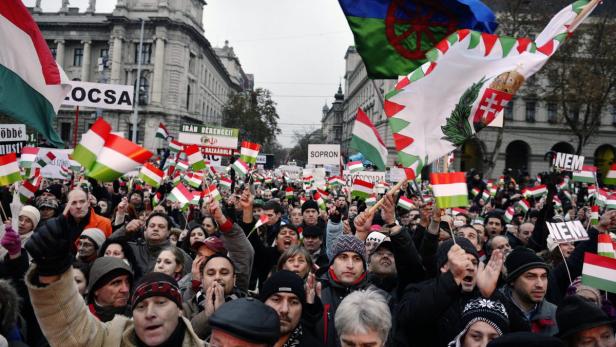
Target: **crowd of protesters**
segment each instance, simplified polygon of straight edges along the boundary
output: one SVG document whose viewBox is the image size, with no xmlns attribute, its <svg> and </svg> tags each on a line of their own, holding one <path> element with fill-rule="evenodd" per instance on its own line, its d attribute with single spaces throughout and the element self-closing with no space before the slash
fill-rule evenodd
<svg viewBox="0 0 616 347">
<path fill-rule="evenodd" d="M 385 189 L 379 208 L 371 208 L 340 185 L 321 186 L 329 195 L 324 208 L 312 196 L 312 188 L 279 172 L 260 173 L 269 180 L 236 179 L 231 189 L 219 186 L 222 200 L 205 197 L 187 209 L 168 198 L 171 181 L 156 189 L 134 179 L 103 183 L 85 179 L 75 184 L 47 179 L 17 215 L 10 216 L 10 188 L 2 188 L 4 229 L 0 251 L 0 346 L 282 346 L 377 347 L 381 346 L 438 347 L 533 346 L 616 346 L 614 325 L 616 316 L 614 295 L 581 283 L 584 253 L 597 253 L 598 235 L 616 230 L 616 210 L 602 208 L 597 223 L 591 224 L 589 208 L 596 201 L 586 184 L 570 184 L 566 193 L 562 174 L 552 173 L 541 177 L 548 193 L 529 199 L 531 209 L 517 212 L 506 224 L 504 212 L 524 197 L 521 190 L 539 183 L 527 178 L 517 182 L 506 174 L 488 185 L 479 172 L 468 173 L 469 207 L 463 210 L 438 209 L 424 190 L 425 184 L 403 184 L 400 190 Z M 573 243 L 556 243 L 550 236 L 545 222 L 579 220 L 587 229 L 589 239 Z M 402 195 L 414 201 L 408 209 L 399 206 L 398 201 Z M 19 219 L 17 231 L 12 227 L 14 218 Z"/>
</svg>

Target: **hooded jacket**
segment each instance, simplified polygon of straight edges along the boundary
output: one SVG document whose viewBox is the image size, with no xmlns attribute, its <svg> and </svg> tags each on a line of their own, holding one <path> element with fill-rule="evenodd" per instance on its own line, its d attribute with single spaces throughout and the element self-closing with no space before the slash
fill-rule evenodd
<svg viewBox="0 0 616 347">
<path fill-rule="evenodd" d="M 352 292 L 358 290 L 367 289 L 370 285 L 367 279 L 367 272 L 363 273 L 355 284 L 350 286 L 346 286 L 338 282 L 335 278 L 332 270 L 325 273 L 320 279 L 322 284 L 321 299 L 324 308 L 322 317 L 317 323 L 315 328 L 317 335 L 326 346 L 341 346 L 334 325 L 334 319 L 337 308 L 345 297 Z"/>
</svg>

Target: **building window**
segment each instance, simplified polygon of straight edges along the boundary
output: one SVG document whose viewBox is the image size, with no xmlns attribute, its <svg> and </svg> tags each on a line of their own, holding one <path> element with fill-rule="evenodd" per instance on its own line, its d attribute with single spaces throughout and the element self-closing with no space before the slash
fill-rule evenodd
<svg viewBox="0 0 616 347">
<path fill-rule="evenodd" d="M 612 125 L 616 126 L 616 104 L 614 105 L 612 105 L 612 113 L 611 111 L 612 119 Z"/>
<path fill-rule="evenodd" d="M 527 102 L 526 100 L 526 121 L 529 122 L 535 122 L 536 108 L 536 101 L 532 100 L 528 100 Z"/>
<path fill-rule="evenodd" d="M 105 59 L 109 57 L 109 49 L 107 48 L 103 48 L 100 50 L 100 54 L 99 57 L 101 58 L 105 58 Z"/>
<path fill-rule="evenodd" d="M 128 133 L 126 138 L 131 140 L 132 142 L 132 127 L 133 129 L 132 123 L 129 123 L 128 128 Z M 141 143 L 140 142 L 140 129 L 138 124 L 136 134 L 136 140 L 138 140 L 133 142 Z"/>
<path fill-rule="evenodd" d="M 189 58 L 189 73 L 193 75 L 196 75 L 196 57 L 194 54 L 190 53 Z"/>
<path fill-rule="evenodd" d="M 504 110 L 504 116 L 503 114 L 504 119 L 511 120 L 513 120 L 513 113 L 514 101 L 512 98 L 507 104 Z"/>
<path fill-rule="evenodd" d="M 547 108 L 547 112 L 548 122 L 551 123 L 556 123 L 557 121 L 557 110 L 558 108 L 556 103 L 550 102 L 552 103 L 548 103 Z"/>
<path fill-rule="evenodd" d="M 50 50 L 54 59 L 56 59 L 57 49 L 58 48 L 52 47 L 54 48 L 50 48 Z"/>
<path fill-rule="evenodd" d="M 148 79 L 142 76 L 140 80 L 139 90 L 138 97 L 138 104 L 141 105 L 147 105 L 148 103 L 149 87 L 149 83 Z M 136 80 L 135 82 L 135 89 L 136 87 Z"/>
<path fill-rule="evenodd" d="M 62 141 L 64 141 L 66 143 L 71 143 L 71 123 L 62 122 L 60 126 L 60 134 Z"/>
<path fill-rule="evenodd" d="M 187 111 L 190 111 L 190 106 L 191 88 L 189 83 L 187 86 L 186 107 Z"/>
<path fill-rule="evenodd" d="M 76 48 L 75 47 L 74 52 L 73 66 L 80 66 L 82 65 L 83 53 L 83 48 Z"/>
<path fill-rule="evenodd" d="M 141 64 L 150 64 L 151 62 L 151 52 L 152 44 L 150 43 L 143 43 L 141 54 L 142 58 Z M 135 46 L 135 56 L 134 54 L 135 59 L 134 63 L 137 64 L 139 63 L 138 59 L 139 55 L 138 56 L 139 50 L 139 43 L 136 43 Z"/>
</svg>

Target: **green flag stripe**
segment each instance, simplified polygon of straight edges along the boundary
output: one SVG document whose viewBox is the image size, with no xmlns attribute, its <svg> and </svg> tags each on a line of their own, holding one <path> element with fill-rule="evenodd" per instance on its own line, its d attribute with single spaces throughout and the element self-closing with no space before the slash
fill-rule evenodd
<svg viewBox="0 0 616 347">
<path fill-rule="evenodd" d="M 84 146 L 80 144 L 75 148 L 72 154 L 72 159 L 80 163 L 83 167 L 87 169 L 92 168 L 96 161 L 96 155 Z"/>
<path fill-rule="evenodd" d="M 503 53 L 503 57 L 509 56 L 508 55 L 513 47 L 517 41 L 515 38 L 503 36 L 504 37 L 499 37 L 499 41 L 501 45 Z"/>
<path fill-rule="evenodd" d="M 583 274 L 581 283 L 592 287 L 608 291 L 612 293 L 616 293 L 616 282 L 592 276 L 587 275 Z"/>
<path fill-rule="evenodd" d="M 123 175 L 124 173 L 119 172 L 115 171 L 108 167 L 97 162 L 93 169 L 86 175 L 100 181 L 105 182 L 113 181 Z"/>
<path fill-rule="evenodd" d="M 468 206 L 468 196 L 466 195 L 456 195 L 452 196 L 448 196 L 436 197 L 436 201 L 438 208 L 442 208 L 463 207 Z"/>
<path fill-rule="evenodd" d="M 0 176 L 0 186 L 6 186 L 21 180 L 21 176 L 19 171 L 17 171 L 5 176 Z"/>
<path fill-rule="evenodd" d="M 140 173 L 138 177 L 148 184 L 155 188 L 158 188 L 160 184 L 158 181 L 154 180 L 148 176 L 144 174 Z"/>
<path fill-rule="evenodd" d="M 470 36 L 471 34 L 471 37 L 468 49 L 473 49 L 478 46 L 481 41 L 481 33 L 475 31 L 471 31 Z"/>
<path fill-rule="evenodd" d="M 400 90 L 393 89 L 384 96 L 386 100 L 387 99 L 388 99 L 396 95 L 402 91 Z"/>
<path fill-rule="evenodd" d="M 393 117 L 389 118 L 388 122 L 391 130 L 393 133 L 397 133 L 406 127 L 411 123 L 407 121 L 399 118 Z"/>
<path fill-rule="evenodd" d="M 364 200 L 370 196 L 370 194 L 360 191 L 352 191 L 351 194 L 352 197 L 357 197 L 363 200 Z"/>
<path fill-rule="evenodd" d="M 0 64 L 0 86 L 9 86 L 1 89 L 0 96 L 0 113 L 26 124 L 35 129 L 48 139 L 53 144 L 60 148 L 64 148 L 64 143 L 53 129 L 52 124 L 55 118 L 56 114 L 52 106 L 47 99 L 12 71 L 4 66 Z"/>
<path fill-rule="evenodd" d="M 355 149 L 362 153 L 366 159 L 370 160 L 376 166 L 381 170 L 385 170 L 386 164 L 383 160 L 381 156 L 379 151 L 371 144 L 356 136 L 353 136 L 351 140 L 350 146 Z"/>
</svg>

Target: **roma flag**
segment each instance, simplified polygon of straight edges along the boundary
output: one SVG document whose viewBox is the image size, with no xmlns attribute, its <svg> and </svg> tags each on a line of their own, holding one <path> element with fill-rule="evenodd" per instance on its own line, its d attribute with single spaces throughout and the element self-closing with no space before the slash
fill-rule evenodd
<svg viewBox="0 0 616 347">
<path fill-rule="evenodd" d="M 65 145 L 53 128 L 53 124 L 59 108 L 64 98 L 71 88 L 69 80 L 62 69 L 58 66 L 41 32 L 27 9 L 20 0 L 2 0 L 0 4 L 0 67 L 0 113 L 33 127 L 54 145 L 61 148 Z"/>
<path fill-rule="evenodd" d="M 396 78 L 413 70 L 426 61 L 426 52 L 443 39 L 456 30 L 463 28 L 492 33 L 496 29 L 495 17 L 491 10 L 478 0 L 440 0 L 424 1 L 402 0 L 338 0 L 354 36 L 356 47 L 367 69 L 369 78 L 376 79 Z"/>
<path fill-rule="evenodd" d="M 430 173 L 430 179 L 434 196 L 436 200 L 437 207 L 441 208 L 464 207 L 468 206 L 468 193 L 465 175 L 465 172 L 454 172 L 450 173 Z"/>
</svg>

